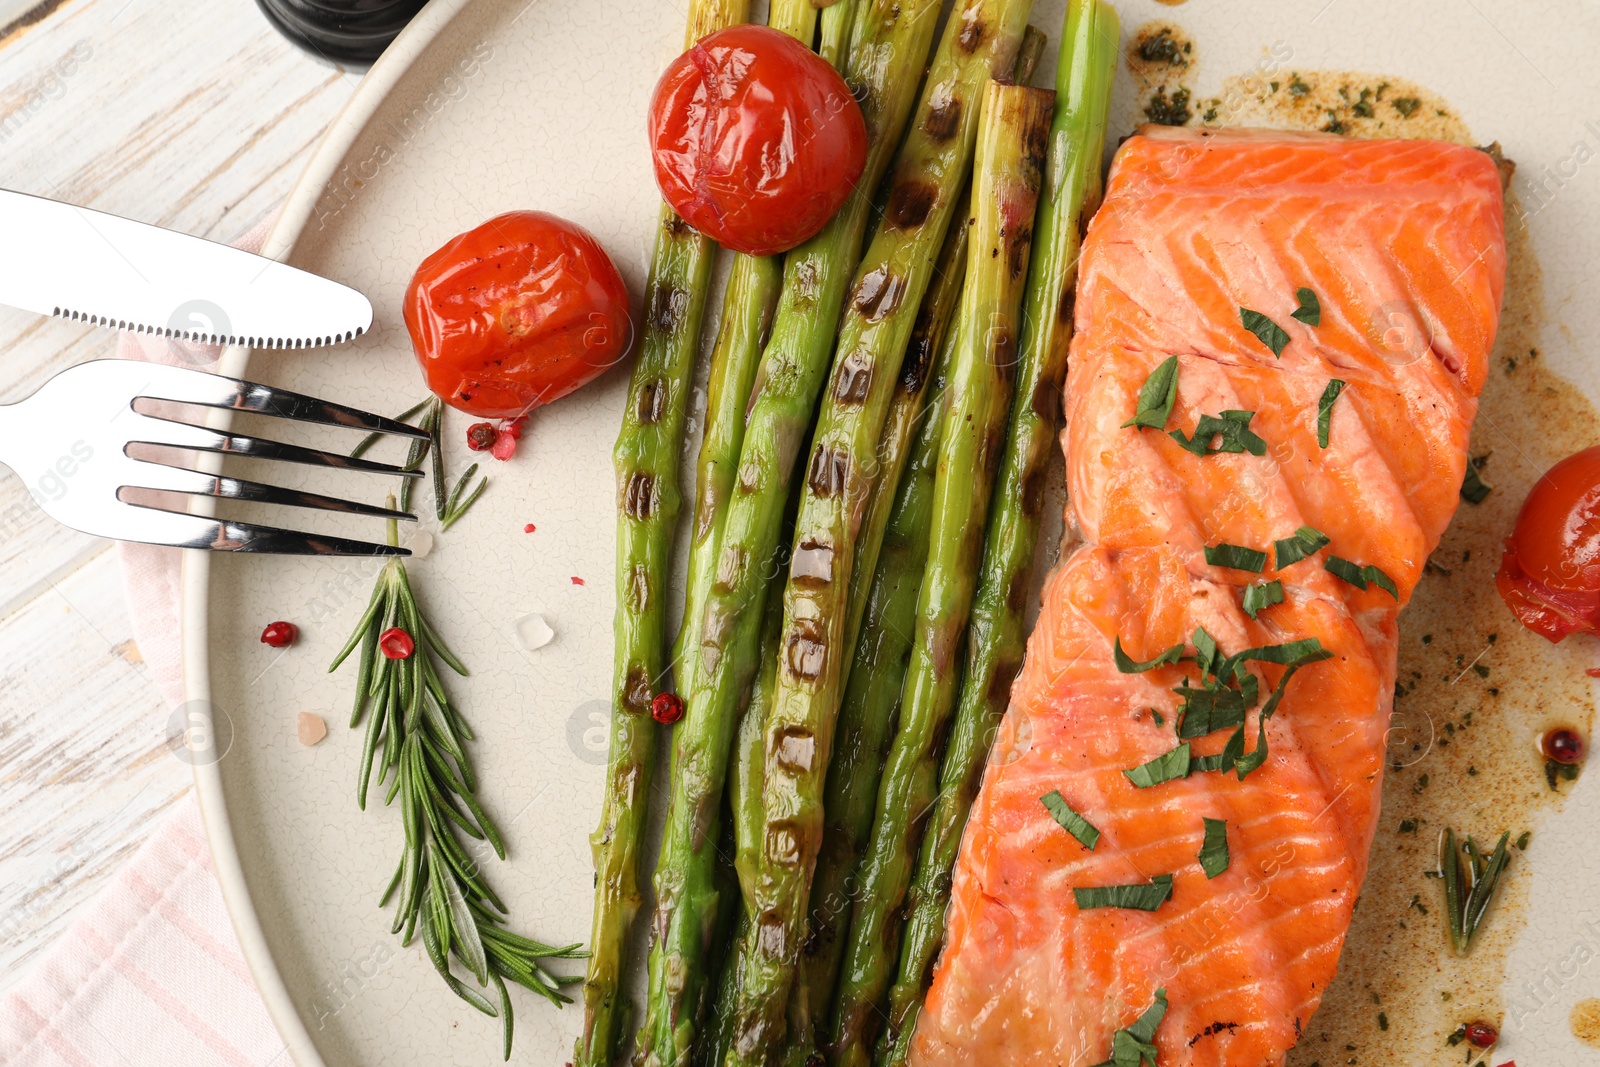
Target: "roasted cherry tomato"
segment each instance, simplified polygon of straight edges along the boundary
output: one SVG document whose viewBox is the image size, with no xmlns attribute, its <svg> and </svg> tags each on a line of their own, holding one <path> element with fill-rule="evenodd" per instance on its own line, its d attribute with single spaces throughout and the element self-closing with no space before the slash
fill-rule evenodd
<svg viewBox="0 0 1600 1067">
<path fill-rule="evenodd" d="M 650 109 L 649 130 L 657 181 L 666 200 L 688 223 L 728 248 L 755 255 L 768 255 L 790 250 L 818 232 L 846 201 L 866 165 L 867 135 L 864 119 L 844 80 L 829 64 L 789 35 L 763 26 L 740 25 L 712 33 L 671 64 L 657 86 Z"/>
<path fill-rule="evenodd" d="M 1502 597 L 1524 625 L 1555 643 L 1573 632 L 1594 632 L 1600 628 L 1600 446 L 1571 455 L 1547 471 L 1531 490 L 1519 514 L 1512 536 L 1507 541 L 1496 584 Z"/>
<path fill-rule="evenodd" d="M 417 356 L 432 391 L 456 408 L 482 418 L 514 418 L 571 393 L 599 375 L 624 355 L 632 339 L 626 288 L 617 268 L 598 242 L 581 227 L 541 211 L 506 213 L 452 239 L 420 264 L 405 294 L 404 316 Z"/>
</svg>

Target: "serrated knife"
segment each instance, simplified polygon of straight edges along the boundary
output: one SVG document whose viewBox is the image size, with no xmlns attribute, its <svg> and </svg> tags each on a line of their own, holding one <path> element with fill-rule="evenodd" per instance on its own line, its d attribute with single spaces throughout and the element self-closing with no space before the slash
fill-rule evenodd
<svg viewBox="0 0 1600 1067">
<path fill-rule="evenodd" d="M 373 308 L 360 292 L 316 275 L 235 248 L 91 209 L 7 190 L 0 190 L 0 303 L 46 315 L 136 332 L 215 344 L 239 343 L 258 348 L 308 348 L 348 341 L 370 328 Z"/>
</svg>

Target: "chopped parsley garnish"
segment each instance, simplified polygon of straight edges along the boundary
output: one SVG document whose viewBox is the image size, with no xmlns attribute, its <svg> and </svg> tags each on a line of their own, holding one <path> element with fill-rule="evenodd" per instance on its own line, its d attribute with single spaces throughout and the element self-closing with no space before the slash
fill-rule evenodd
<svg viewBox="0 0 1600 1067">
<path fill-rule="evenodd" d="M 1155 990 L 1153 1002 L 1130 1027 L 1114 1031 L 1112 1043 L 1112 1058 L 1094 1067 L 1157 1067 L 1157 1048 L 1153 1043 L 1155 1031 L 1169 1009 L 1165 988 Z"/>
<path fill-rule="evenodd" d="M 1258 614 L 1267 607 L 1282 603 L 1284 599 L 1284 590 L 1281 580 L 1273 580 L 1266 583 L 1247 586 L 1244 590 L 1242 598 L 1242 607 L 1252 620 L 1257 618 Z"/>
<path fill-rule="evenodd" d="M 1125 674 L 1145 673 L 1157 667 L 1176 663 L 1183 657 L 1184 645 L 1180 643 L 1170 647 L 1152 659 L 1145 661 L 1136 661 L 1129 657 L 1120 644 L 1120 635 L 1114 641 L 1114 662 L 1119 672 Z"/>
<path fill-rule="evenodd" d="M 1280 644 L 1254 647 L 1223 658 L 1213 638 L 1201 627 L 1192 636 L 1202 683 L 1195 686 L 1188 677 L 1174 691 L 1183 699 L 1177 713 L 1177 733 L 1183 744 L 1143 764 L 1122 772 L 1135 787 L 1146 788 L 1190 776 L 1194 772 L 1235 770 L 1241 779 L 1264 763 L 1267 754 L 1265 725 L 1280 704 L 1291 678 L 1300 667 L 1333 657 L 1315 637 Z M 1270 663 L 1287 668 L 1261 708 L 1259 738 L 1255 752 L 1245 752 L 1246 715 L 1260 698 L 1260 678 L 1245 666 L 1251 662 Z M 1221 753 L 1194 757 L 1190 741 L 1224 729 L 1234 730 Z"/>
<path fill-rule="evenodd" d="M 1393 580 L 1374 565 L 1361 565 L 1337 556 L 1331 556 L 1325 561 L 1324 568 L 1336 577 L 1364 591 L 1369 585 L 1375 585 L 1385 590 L 1398 601 L 1398 589 Z"/>
<path fill-rule="evenodd" d="M 1222 671 L 1240 671 L 1245 658 L 1284 665 L 1286 669 L 1260 711 L 1257 745 L 1254 750 L 1234 757 L 1234 768 L 1240 781 L 1263 765 L 1268 755 L 1267 725 L 1280 703 L 1293 676 L 1301 667 L 1332 658 L 1333 653 L 1324 648 L 1317 638 L 1308 638 L 1281 645 L 1250 649 L 1237 654 L 1224 663 Z M 1245 728 L 1241 725 L 1227 747 L 1242 749 Z"/>
<path fill-rule="evenodd" d="M 1196 649 L 1196 663 L 1202 673 L 1202 677 L 1208 674 L 1215 674 L 1217 665 L 1221 663 L 1222 657 L 1214 638 L 1202 627 L 1197 627 L 1191 639 Z"/>
<path fill-rule="evenodd" d="M 1144 107 L 1144 112 L 1147 119 L 1154 124 L 1170 126 L 1186 126 L 1193 115 L 1190 108 L 1191 92 L 1188 88 L 1180 87 L 1173 90 L 1169 96 L 1167 88 L 1162 86 L 1157 88 Z"/>
<path fill-rule="evenodd" d="M 1193 436 L 1185 437 L 1181 430 L 1170 431 L 1169 435 L 1184 449 L 1200 457 L 1221 453 L 1250 453 L 1257 456 L 1265 456 L 1266 442 L 1248 428 L 1255 411 L 1225 410 L 1218 416 L 1204 414 L 1199 417 Z M 1214 446 L 1211 440 L 1220 436 L 1220 442 Z"/>
<path fill-rule="evenodd" d="M 1209 565 L 1256 573 L 1261 573 L 1267 561 L 1267 554 L 1263 551 L 1241 546 L 1224 543 L 1205 547 L 1205 559 Z"/>
<path fill-rule="evenodd" d="M 1145 911 L 1154 911 L 1171 897 L 1174 877 L 1170 874 L 1156 875 L 1149 883 L 1084 888 L 1074 887 L 1072 892 L 1079 910 L 1090 910 L 1102 908 L 1121 908 Z"/>
<path fill-rule="evenodd" d="M 1460 496 L 1473 505 L 1480 504 L 1491 493 L 1492 487 L 1486 484 L 1481 480 L 1476 461 L 1469 461 L 1465 471 L 1463 483 L 1460 489 Z"/>
<path fill-rule="evenodd" d="M 1147 788 L 1169 781 L 1187 778 L 1191 768 L 1191 745 L 1185 743 L 1142 765 L 1122 772 L 1135 787 Z"/>
<path fill-rule="evenodd" d="M 1161 62 L 1171 66 L 1182 66 L 1187 65 L 1182 53 L 1188 50 L 1180 46 L 1180 42 L 1172 36 L 1170 30 L 1162 27 L 1159 31 L 1141 41 L 1136 52 L 1142 60 L 1151 63 Z"/>
<path fill-rule="evenodd" d="M 1192 772 L 1218 772 L 1236 768 L 1237 761 L 1244 755 L 1244 729 L 1242 724 L 1230 737 L 1221 753 L 1197 757 L 1192 762 Z"/>
<path fill-rule="evenodd" d="M 1200 688 L 1192 688 L 1186 684 L 1174 691 L 1184 698 L 1183 713 L 1178 735 L 1181 739 L 1197 739 L 1219 730 L 1238 727 L 1245 722 L 1246 702 L 1243 691 L 1227 687 L 1210 685 Z"/>
<path fill-rule="evenodd" d="M 1420 108 L 1420 100 L 1415 97 L 1399 97 L 1391 101 L 1391 105 L 1403 118 L 1408 118 Z"/>
<path fill-rule="evenodd" d="M 1163 429 L 1175 404 L 1178 380 L 1178 357 L 1172 356 L 1164 361 L 1149 375 L 1141 388 L 1134 417 L 1121 425 L 1125 427 Z"/>
<path fill-rule="evenodd" d="M 1275 540 L 1274 545 L 1276 568 L 1280 570 L 1304 559 L 1331 543 L 1331 539 L 1313 527 L 1303 525 L 1290 538 Z"/>
<path fill-rule="evenodd" d="M 1281 353 L 1289 342 L 1289 335 L 1269 317 L 1258 311 L 1240 307 L 1241 324 L 1271 350 L 1276 358 L 1281 358 Z"/>
<path fill-rule="evenodd" d="M 1317 436 L 1319 447 L 1326 449 L 1329 444 L 1333 406 L 1347 383 L 1338 379 L 1331 379 L 1328 384 L 1319 401 L 1318 409 Z"/>
<path fill-rule="evenodd" d="M 1235 675 L 1242 670 L 1244 663 L 1253 661 L 1292 667 L 1302 666 L 1333 657 L 1332 653 L 1323 648 L 1319 639 L 1311 637 L 1276 645 L 1254 647 L 1235 654 L 1224 661 L 1218 672 L 1225 678 L 1232 671 Z"/>
<path fill-rule="evenodd" d="M 1313 327 L 1320 326 L 1321 310 L 1320 303 L 1314 291 L 1308 288 L 1302 287 L 1297 289 L 1296 294 L 1299 305 L 1290 315 L 1295 319 Z"/>
<path fill-rule="evenodd" d="M 1227 824 L 1225 820 L 1204 818 L 1204 841 L 1198 856 L 1198 860 L 1208 879 L 1213 879 L 1228 869 L 1230 862 L 1230 857 L 1227 836 Z"/>
<path fill-rule="evenodd" d="M 1052 791 L 1040 798 L 1041 802 L 1058 824 L 1075 838 L 1089 851 L 1094 850 L 1101 835 L 1097 829 L 1069 806 L 1059 791 Z"/>
<path fill-rule="evenodd" d="M 1234 768 L 1241 782 L 1250 773 L 1258 769 L 1264 764 L 1269 753 L 1266 731 L 1267 716 L 1263 715 L 1259 723 L 1257 744 L 1255 749 L 1236 758 L 1234 762 Z M 1241 726 L 1240 731 L 1242 735 L 1243 728 Z"/>
<path fill-rule="evenodd" d="M 1301 667 L 1333 657 L 1315 637 L 1281 644 L 1247 649 L 1223 660 L 1217 668 L 1212 688 L 1227 688 L 1230 682 L 1239 685 L 1246 709 L 1255 703 L 1258 691 L 1258 679 L 1244 667 L 1250 661 L 1278 664 L 1287 668 L 1260 710 L 1257 746 L 1252 752 L 1245 752 L 1245 725 L 1241 718 L 1222 753 L 1191 760 L 1191 771 L 1235 770 L 1240 780 L 1263 765 L 1268 755 L 1266 725 L 1277 709 L 1293 676 Z"/>
</svg>

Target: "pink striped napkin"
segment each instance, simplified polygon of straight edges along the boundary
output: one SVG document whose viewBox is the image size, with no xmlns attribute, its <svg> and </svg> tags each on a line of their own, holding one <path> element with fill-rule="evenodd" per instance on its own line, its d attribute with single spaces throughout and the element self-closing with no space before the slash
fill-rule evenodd
<svg viewBox="0 0 1600 1067">
<path fill-rule="evenodd" d="M 0 1062 L 12 1067 L 260 1067 L 289 1064 L 284 1045 L 270 1021 L 236 941 L 212 867 L 197 808 L 191 796 L 175 810 L 23 982 L 7 994 L 0 1008 Z"/>
<path fill-rule="evenodd" d="M 0 999 L 0 1065 L 22 1067 L 288 1067 L 285 1046 L 271 1022 L 238 945 L 211 862 L 197 805 L 192 795 L 182 802 L 25 978 Z M 169 707 L 183 702 L 179 634 L 179 551 L 125 543 L 119 546 L 125 589 L 136 640 L 148 668 Z M 117 353 L 121 357 L 175 363 L 180 357 L 164 340 L 123 335 Z M 247 250 L 259 250 L 270 226 L 269 218 L 238 243 Z M 196 366 L 196 352 L 188 351 L 181 362 Z"/>
</svg>

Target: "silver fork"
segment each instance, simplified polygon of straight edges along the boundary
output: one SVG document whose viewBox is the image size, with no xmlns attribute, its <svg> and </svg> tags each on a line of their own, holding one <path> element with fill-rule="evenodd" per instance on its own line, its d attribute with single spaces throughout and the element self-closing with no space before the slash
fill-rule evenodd
<svg viewBox="0 0 1600 1067">
<path fill-rule="evenodd" d="M 221 498 L 412 521 L 415 515 L 382 507 L 189 469 L 163 460 L 128 455 L 130 445 L 164 446 L 207 453 L 245 456 L 400 477 L 420 477 L 422 472 L 271 440 L 217 430 L 134 409 L 135 400 L 168 401 L 267 415 L 294 421 L 426 439 L 427 433 L 401 422 L 304 395 L 231 378 L 172 366 L 116 359 L 85 362 L 58 373 L 26 400 L 0 408 L 0 460 L 23 478 L 37 504 L 60 523 L 90 534 L 120 540 L 222 551 L 331 555 L 410 555 L 405 548 L 216 518 L 123 498 L 127 490 L 148 490 L 179 494 L 207 503 Z"/>
</svg>

